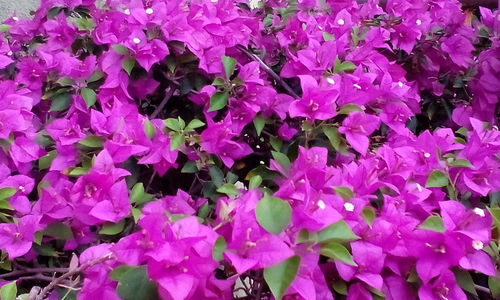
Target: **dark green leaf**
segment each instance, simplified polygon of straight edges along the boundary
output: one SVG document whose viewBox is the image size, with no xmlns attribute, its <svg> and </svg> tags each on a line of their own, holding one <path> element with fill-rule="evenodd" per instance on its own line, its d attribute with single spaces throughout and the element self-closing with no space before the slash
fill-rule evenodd
<svg viewBox="0 0 500 300">
<path fill-rule="evenodd" d="M 131 57 L 128 57 L 124 59 L 123 58 L 122 65 L 123 70 L 125 70 L 130 77 L 130 75 L 136 63 L 135 59 Z"/>
<path fill-rule="evenodd" d="M 334 73 L 339 73 L 352 71 L 356 69 L 356 64 L 355 66 L 352 62 L 344 61 L 346 62 L 342 62 L 337 58 L 336 57 L 334 68 Z"/>
<path fill-rule="evenodd" d="M 71 229 L 68 225 L 60 223 L 49 224 L 44 230 L 43 233 L 46 237 L 47 236 L 53 237 L 59 239 L 68 240 L 73 239 L 73 233 Z"/>
<path fill-rule="evenodd" d="M 156 132 L 156 127 L 148 120 L 150 119 L 146 119 L 144 123 L 144 130 L 146 134 L 146 136 L 150 139 L 151 139 L 155 136 Z"/>
<path fill-rule="evenodd" d="M 347 285 L 344 280 L 338 279 L 340 280 L 335 280 L 332 285 L 333 289 L 339 294 L 343 295 L 347 295 Z"/>
<path fill-rule="evenodd" d="M 53 112 L 56 111 L 63 111 L 67 109 L 70 105 L 72 99 L 71 94 L 65 93 L 61 94 L 59 94 L 53 97 L 51 102 L 51 106 L 49 111 Z"/>
<path fill-rule="evenodd" d="M 342 244 L 335 242 L 331 242 L 321 246 L 320 251 L 321 255 L 328 256 L 326 257 L 332 258 L 353 266 L 357 266 L 357 264 L 353 261 L 352 256 L 347 249 Z"/>
<path fill-rule="evenodd" d="M 494 224 L 497 228 L 500 228 L 500 207 L 495 207 L 491 208 L 487 207 L 488 211 L 489 211 L 493 218 Z"/>
<path fill-rule="evenodd" d="M 279 152 L 273 151 L 272 150 L 272 155 L 275 161 L 277 161 L 280 166 L 286 171 L 288 171 L 289 168 L 291 163 L 289 157 L 284 154 Z"/>
<path fill-rule="evenodd" d="M 372 225 L 374 218 L 375 220 L 376 214 L 375 210 L 374 208 L 370 206 L 365 206 L 362 211 L 362 215 L 363 219 L 367 222 L 368 225 Z"/>
<path fill-rule="evenodd" d="M 110 272 L 109 277 L 114 281 L 119 281 L 122 275 L 124 274 L 131 269 L 135 268 L 136 267 L 126 265 L 122 265 L 117 267 Z"/>
<path fill-rule="evenodd" d="M 145 194 L 145 191 L 144 186 L 142 182 L 138 182 L 140 183 L 136 183 L 132 189 L 130 195 L 130 199 L 131 203 L 135 203 L 140 201 L 144 198 Z"/>
<path fill-rule="evenodd" d="M 256 130 L 257 135 L 260 136 L 261 133 L 264 127 L 265 127 L 266 121 L 264 117 L 260 115 L 258 115 L 253 119 L 253 123 Z"/>
<path fill-rule="evenodd" d="M 124 55 L 129 53 L 129 49 L 121 45 L 113 45 L 112 48 L 116 53 Z"/>
<path fill-rule="evenodd" d="M 236 61 L 234 58 L 227 56 L 222 56 L 222 62 L 224 67 L 226 78 L 228 78 L 229 79 L 233 73 L 236 65 Z"/>
<path fill-rule="evenodd" d="M 454 274 L 457 282 L 462 289 L 476 296 L 477 296 L 477 293 L 474 286 L 474 282 L 470 273 L 466 270 L 459 269 L 454 271 Z"/>
<path fill-rule="evenodd" d="M 96 101 L 96 95 L 95 91 L 89 88 L 82 88 L 81 90 L 81 94 L 88 108 L 94 105 Z"/>
<path fill-rule="evenodd" d="M 440 216 L 435 215 L 431 215 L 421 224 L 419 226 L 420 229 L 424 229 L 442 233 L 443 232 L 445 231 L 444 225 L 442 220 Z"/>
<path fill-rule="evenodd" d="M 455 167 L 465 167 L 472 168 L 474 167 L 468 159 L 460 158 L 461 159 L 456 159 L 452 161 L 449 165 Z"/>
<path fill-rule="evenodd" d="M 121 299 L 126 300 L 154 300 L 159 299 L 157 288 L 155 284 L 148 276 L 145 265 L 139 267 L 135 267 L 128 270 L 123 274 L 120 277 L 117 288 L 117 292 Z"/>
<path fill-rule="evenodd" d="M 213 248 L 213 252 L 212 255 L 214 260 L 219 261 L 223 259 L 223 253 L 226 249 L 227 248 L 227 244 L 223 236 L 219 236 L 216 241 Z"/>
<path fill-rule="evenodd" d="M 208 112 L 220 110 L 226 106 L 229 95 L 228 92 L 215 92 L 210 99 L 210 107 L 208 111 Z"/>
<path fill-rule="evenodd" d="M 71 86 L 75 84 L 73 80 L 69 77 L 62 77 L 60 78 L 55 82 L 61 85 L 62 86 Z"/>
<path fill-rule="evenodd" d="M 182 169 L 181 168 L 181 173 L 194 173 L 198 171 L 198 169 L 197 165 L 195 161 L 187 161 L 184 165 Z"/>
<path fill-rule="evenodd" d="M 265 229 L 271 233 L 278 234 L 284 230 L 289 223 L 291 216 L 291 208 L 288 202 L 273 196 L 266 194 L 259 202 L 256 207 L 255 212 L 258 223 Z"/>
<path fill-rule="evenodd" d="M 259 187 L 263 181 L 261 176 L 257 175 L 256 175 L 252 177 L 249 182 L 249 187 L 250 189 Z"/>
<path fill-rule="evenodd" d="M 217 188 L 222 186 L 224 183 L 224 175 L 222 171 L 216 166 L 211 166 L 209 169 L 209 173 L 211 177 L 213 183 Z"/>
<path fill-rule="evenodd" d="M 343 106 L 342 107 L 339 111 L 338 114 L 346 114 L 346 115 L 352 112 L 358 111 L 361 112 L 363 111 L 360 107 L 354 104 L 347 104 Z"/>
<path fill-rule="evenodd" d="M 342 242 L 355 240 L 359 238 L 357 235 L 355 235 L 349 226 L 345 221 L 341 220 L 329 226 L 318 232 L 318 241 L 323 243 L 326 242 L 338 241 Z"/>
<path fill-rule="evenodd" d="M 432 171 L 427 179 L 425 187 L 443 187 L 447 185 L 448 185 L 448 177 L 442 172 L 438 170 L 433 170 L 435 171 Z"/>
<path fill-rule="evenodd" d="M 493 297 L 493 298 L 498 299 L 500 298 L 500 277 L 492 276 L 491 275 L 488 279 L 488 285 L 490 290 Z"/>
<path fill-rule="evenodd" d="M 90 18 L 69 18 L 71 22 L 73 22 L 77 27 L 80 31 L 91 31 L 96 25 L 92 19 Z"/>
<path fill-rule="evenodd" d="M 322 128 L 323 132 L 327 137 L 330 142 L 330 143 L 337 152 L 341 149 L 342 142 L 342 138 L 339 132 L 338 131 L 337 127 L 331 126 L 325 126 Z"/>
<path fill-rule="evenodd" d="M 295 278 L 300 265 L 300 256 L 294 256 L 276 265 L 269 267 L 264 270 L 264 278 L 276 300 L 281 300 L 288 288 Z"/>
</svg>

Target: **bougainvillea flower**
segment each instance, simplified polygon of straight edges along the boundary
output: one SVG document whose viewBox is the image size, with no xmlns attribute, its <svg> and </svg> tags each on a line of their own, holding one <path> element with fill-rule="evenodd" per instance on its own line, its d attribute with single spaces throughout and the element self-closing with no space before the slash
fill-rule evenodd
<svg viewBox="0 0 500 300">
<path fill-rule="evenodd" d="M 335 100 L 338 95 L 338 92 L 334 90 L 327 90 L 319 88 L 317 81 L 312 76 L 306 75 L 301 75 L 300 78 L 303 94 L 301 98 L 293 102 L 290 106 L 289 113 L 291 117 L 305 117 L 311 120 L 325 120 L 333 117 L 336 115 Z"/>
<path fill-rule="evenodd" d="M 35 232 L 42 228 L 39 224 L 40 216 L 32 215 L 27 215 L 21 218 L 20 218 L 17 224 L 13 223 L 0 223 L 0 248 L 5 250 L 9 254 L 9 258 L 12 259 L 19 257 L 27 253 L 31 249 Z"/>
<path fill-rule="evenodd" d="M 369 142 L 369 137 L 379 126 L 379 119 L 375 116 L 359 112 L 351 112 L 348 116 L 343 122 L 341 127 L 339 127 L 339 132 L 345 134 L 346 138 L 349 143 L 356 151 L 360 153 L 364 156 L 368 150 Z"/>
</svg>

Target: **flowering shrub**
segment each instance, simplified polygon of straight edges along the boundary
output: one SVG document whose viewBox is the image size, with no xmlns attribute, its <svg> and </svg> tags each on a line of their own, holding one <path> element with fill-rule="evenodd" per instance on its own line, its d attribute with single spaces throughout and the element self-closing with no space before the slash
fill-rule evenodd
<svg viewBox="0 0 500 300">
<path fill-rule="evenodd" d="M 31 21 L 12 17 L 0 26 L 0 233 L 1 299 L 62 299 L 335 299 L 484 299 L 500 297 L 499 255 L 500 201 L 500 134 L 498 130 L 500 83 L 500 14 L 483 7 L 467 8 L 455 0 L 400 0 L 356 2 L 351 0 L 249 0 L 44 0 Z"/>
</svg>

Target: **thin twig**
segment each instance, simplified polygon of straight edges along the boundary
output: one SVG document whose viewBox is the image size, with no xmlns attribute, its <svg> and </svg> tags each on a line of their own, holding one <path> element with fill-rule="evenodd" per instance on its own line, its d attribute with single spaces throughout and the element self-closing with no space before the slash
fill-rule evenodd
<svg viewBox="0 0 500 300">
<path fill-rule="evenodd" d="M 169 90 L 161 102 L 155 110 L 150 116 L 150 119 L 155 119 L 164 108 L 168 101 L 173 95 L 175 91 L 175 88 L 171 86 Z"/>
<path fill-rule="evenodd" d="M 110 259 L 114 256 L 110 252 L 109 254 L 87 262 L 76 268 L 71 270 L 59 277 L 51 281 L 48 286 L 46 286 L 35 298 L 31 298 L 28 300 L 43 300 L 51 290 L 60 284 L 65 280 L 71 277 L 84 271 L 88 268 L 97 264 L 101 263 Z"/>
<path fill-rule="evenodd" d="M 64 273 L 68 271 L 68 268 L 32 268 L 30 269 L 25 267 L 21 267 L 23 268 L 22 270 L 18 270 L 3 274 L 0 275 L 0 279 L 3 279 L 12 277 L 21 276 L 26 274 L 41 273 Z"/>
<path fill-rule="evenodd" d="M 244 47 L 238 44 L 237 48 L 248 56 L 252 59 L 259 63 L 262 68 L 278 83 L 287 91 L 287 93 L 297 99 L 300 98 L 286 82 L 277 74 L 259 57 Z"/>
</svg>

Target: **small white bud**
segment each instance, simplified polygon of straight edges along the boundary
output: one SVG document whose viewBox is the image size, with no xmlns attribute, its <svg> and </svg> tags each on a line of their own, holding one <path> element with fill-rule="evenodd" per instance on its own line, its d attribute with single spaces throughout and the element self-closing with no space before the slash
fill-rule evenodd
<svg viewBox="0 0 500 300">
<path fill-rule="evenodd" d="M 358 84 L 353 84 L 353 88 L 354 87 L 358 89 L 362 89 L 362 87 Z"/>
<path fill-rule="evenodd" d="M 129 9 L 125 9 L 124 12 L 124 14 L 128 15 L 132 14 L 131 13 Z"/>
<path fill-rule="evenodd" d="M 336 83 L 334 79 L 332 77 L 328 77 L 327 80 L 327 82 L 333 85 Z"/>
<path fill-rule="evenodd" d="M 472 247 L 477 250 L 479 250 L 483 249 L 484 245 L 481 241 L 477 240 L 473 240 L 472 243 Z"/>
<path fill-rule="evenodd" d="M 480 217 L 484 217 L 485 215 L 484 210 L 480 208 L 474 208 L 473 210 L 475 214 L 479 215 Z"/>
<path fill-rule="evenodd" d="M 431 154 L 427 152 L 425 152 L 424 155 L 425 158 L 430 158 Z"/>
<path fill-rule="evenodd" d="M 397 83 L 400 88 L 402 88 L 404 86 L 403 82 L 399 81 L 397 82 L 399 83 Z"/>
<path fill-rule="evenodd" d="M 352 203 L 348 202 L 346 202 L 345 204 L 344 202 L 344 207 L 346 211 L 353 212 L 354 210 L 354 205 Z"/>
<path fill-rule="evenodd" d="M 19 21 L 19 18 L 15 16 L 11 18 L 15 21 Z"/>
<path fill-rule="evenodd" d="M 325 210 L 326 209 L 326 205 L 324 201 L 323 200 L 319 200 L 317 203 L 317 205 L 321 210 Z"/>
<path fill-rule="evenodd" d="M 148 8 L 145 10 L 146 14 L 150 14 L 148 15 L 153 14 L 153 12 L 154 12 L 152 8 Z"/>
<path fill-rule="evenodd" d="M 133 40 L 132 41 L 136 44 L 138 44 L 142 41 L 138 38 L 133 38 Z"/>
<path fill-rule="evenodd" d="M 340 19 L 336 22 L 340 25 L 344 25 L 345 23 L 346 22 L 342 19 Z"/>
<path fill-rule="evenodd" d="M 417 19 L 416 22 L 417 25 L 421 25 L 422 23 L 423 22 L 419 19 Z"/>
</svg>

